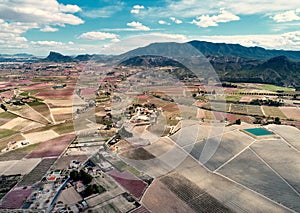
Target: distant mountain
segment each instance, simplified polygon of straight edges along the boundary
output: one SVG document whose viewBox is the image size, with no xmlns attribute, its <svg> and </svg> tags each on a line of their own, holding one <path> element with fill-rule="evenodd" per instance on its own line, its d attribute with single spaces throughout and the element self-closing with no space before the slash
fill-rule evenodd
<svg viewBox="0 0 300 213">
<path fill-rule="evenodd" d="M 44 59 L 43 60 L 43 61 L 52 62 L 73 62 L 74 60 L 73 58 L 69 56 L 65 56 L 60 53 L 55 52 L 51 51 L 48 56 Z"/>
<path fill-rule="evenodd" d="M 91 59 L 92 59 L 93 55 L 85 54 L 83 55 L 77 55 L 74 59 L 78 61 L 87 61 Z"/>
<path fill-rule="evenodd" d="M 267 83 L 283 86 L 287 86 L 300 87 L 300 62 L 293 61 L 289 60 L 286 56 L 278 56 L 265 61 L 252 59 L 245 59 L 234 57 L 229 58 L 227 57 L 209 57 L 210 62 L 218 74 L 221 81 L 240 82 Z"/>
<path fill-rule="evenodd" d="M 0 54 L 0 62 L 34 62 L 40 60 L 37 57 L 31 54 L 24 53 L 21 53 L 17 54 Z"/>
<path fill-rule="evenodd" d="M 267 60 L 278 56 L 285 56 L 290 59 L 293 60 L 300 61 L 300 51 L 296 51 L 276 50 L 268 50 L 261 47 L 247 47 L 237 44 L 215 43 L 208 42 L 202 41 L 189 41 L 191 42 L 187 42 L 190 44 L 206 56 L 232 56 L 244 58 L 263 60 Z"/>
<path fill-rule="evenodd" d="M 240 45 L 222 44 L 215 44 L 207 42 L 200 42 L 192 41 L 193 45 L 197 46 L 206 57 L 208 62 L 210 63 L 218 75 L 221 81 L 242 82 L 265 83 L 269 83 L 278 85 L 300 87 L 300 52 L 294 51 L 285 51 L 267 50 L 258 47 L 250 48 L 244 47 Z M 161 56 L 163 53 L 168 56 L 168 54 L 180 57 L 186 55 L 188 60 L 192 61 L 192 56 L 191 52 L 195 51 L 194 54 L 199 55 L 199 52 L 194 50 L 197 48 L 188 48 L 186 44 L 170 43 L 156 43 L 130 51 L 120 56 L 126 59 L 120 65 L 133 66 L 143 66 L 152 67 L 174 65 L 179 66 L 170 58 Z M 298 59 L 298 61 L 289 60 L 287 55 L 291 56 L 294 58 Z M 204 78 L 210 74 L 205 73 L 200 73 Z M 154 55 L 159 55 L 159 58 L 154 59 Z M 281 52 L 286 54 L 277 56 Z M 268 57 L 275 55 L 275 57 Z M 136 56 L 140 54 L 142 56 Z"/>
</svg>

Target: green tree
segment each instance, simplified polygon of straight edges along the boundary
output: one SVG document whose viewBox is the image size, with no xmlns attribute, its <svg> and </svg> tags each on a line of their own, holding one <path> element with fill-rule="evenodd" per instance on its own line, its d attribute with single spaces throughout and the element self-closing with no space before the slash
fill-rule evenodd
<svg viewBox="0 0 300 213">
<path fill-rule="evenodd" d="M 83 184 L 88 184 L 92 181 L 93 177 L 89 174 L 82 170 L 81 169 L 79 175 L 81 182 L 82 180 Z"/>
<path fill-rule="evenodd" d="M 76 181 L 78 181 L 79 177 L 78 171 L 74 170 L 73 169 L 70 173 L 70 176 L 71 180 Z"/>
<path fill-rule="evenodd" d="M 280 118 L 278 117 L 276 117 L 274 121 L 275 124 L 281 124 Z"/>
<path fill-rule="evenodd" d="M 235 123 L 238 125 L 241 125 L 241 120 L 239 119 L 237 119 Z"/>
</svg>

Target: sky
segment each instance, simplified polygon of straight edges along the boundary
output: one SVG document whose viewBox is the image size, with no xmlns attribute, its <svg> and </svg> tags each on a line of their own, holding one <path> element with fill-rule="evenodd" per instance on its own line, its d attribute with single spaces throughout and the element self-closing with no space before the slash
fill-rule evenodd
<svg viewBox="0 0 300 213">
<path fill-rule="evenodd" d="M 50 51 L 56 51 L 66 55 L 89 54 L 119 54 L 138 47 L 147 45 L 154 42 L 184 42 L 192 40 L 199 40 L 215 42 L 236 43 L 246 46 L 259 46 L 272 49 L 300 50 L 300 1 L 296 0 L 207 0 L 127 0 L 0 0 L 0 54 L 28 53 L 46 57 Z"/>
</svg>

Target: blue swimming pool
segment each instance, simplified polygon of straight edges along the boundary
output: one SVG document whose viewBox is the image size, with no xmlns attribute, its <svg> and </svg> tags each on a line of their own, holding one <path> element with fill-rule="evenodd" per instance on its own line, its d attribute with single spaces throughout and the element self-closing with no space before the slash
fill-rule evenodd
<svg viewBox="0 0 300 213">
<path fill-rule="evenodd" d="M 274 135 L 274 133 L 270 131 L 266 130 L 268 129 L 262 128 L 247 128 L 249 129 L 244 129 L 245 131 L 256 136 L 265 136 Z"/>
</svg>

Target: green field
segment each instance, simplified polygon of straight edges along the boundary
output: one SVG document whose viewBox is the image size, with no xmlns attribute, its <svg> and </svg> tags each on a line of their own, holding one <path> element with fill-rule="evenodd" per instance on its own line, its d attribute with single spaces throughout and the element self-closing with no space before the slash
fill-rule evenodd
<svg viewBox="0 0 300 213">
<path fill-rule="evenodd" d="M 291 92 L 295 91 L 295 89 L 293 88 L 282 87 L 273 85 L 265 84 L 263 86 L 262 84 L 259 88 L 266 90 L 268 90 L 274 92 L 278 91 Z"/>
<path fill-rule="evenodd" d="M 0 129 L 0 139 L 10 136 L 11 136 L 17 133 L 16 131 L 8 129 Z"/>
<path fill-rule="evenodd" d="M 11 119 L 19 117 L 11 113 L 7 112 L 2 112 L 4 113 L 0 113 L 0 118 L 7 119 Z"/>
<path fill-rule="evenodd" d="M 281 111 L 278 107 L 264 106 L 263 105 L 263 109 L 266 115 L 269 116 L 274 117 L 278 117 L 284 119 L 288 118 L 281 112 Z"/>
</svg>

